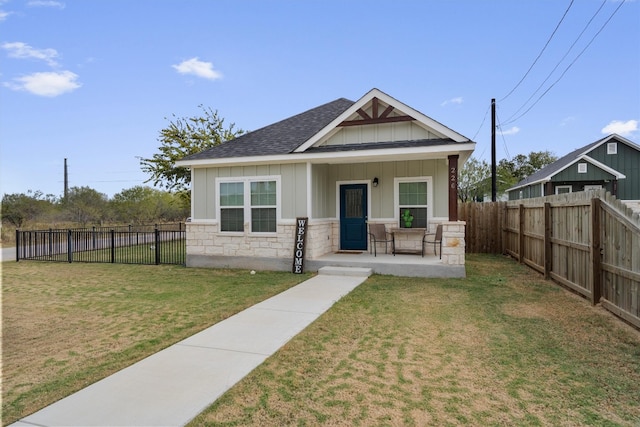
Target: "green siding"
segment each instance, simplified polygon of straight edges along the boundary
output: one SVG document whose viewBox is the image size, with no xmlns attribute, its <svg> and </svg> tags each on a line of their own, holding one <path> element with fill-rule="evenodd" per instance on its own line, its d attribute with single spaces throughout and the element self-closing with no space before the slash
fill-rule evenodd
<svg viewBox="0 0 640 427">
<path fill-rule="evenodd" d="M 591 182 L 594 181 L 611 180 L 616 178 L 613 175 L 590 163 L 585 161 L 579 161 L 568 167 L 552 177 L 551 180 L 554 182 L 564 182 L 587 181 Z M 587 163 L 587 173 L 578 173 L 578 163 Z"/>
<path fill-rule="evenodd" d="M 624 200 L 640 200 L 640 150 L 618 141 L 617 150 L 617 154 L 607 154 L 607 142 L 601 145 L 588 153 L 589 156 L 610 167 L 624 174 L 627 177 L 618 181 L 617 198 Z M 614 140 L 609 142 L 616 142 Z"/>
<path fill-rule="evenodd" d="M 617 154 L 607 154 L 607 143 L 604 143 L 587 153 L 589 157 L 627 176 L 617 181 L 617 198 L 624 200 L 640 200 L 640 150 L 614 139 L 608 142 L 617 142 Z M 572 185 L 573 192 L 583 191 L 585 185 L 600 185 L 608 191 L 613 192 L 615 176 L 591 163 L 581 160 L 551 177 L 554 186 L 561 185 Z M 533 193 L 531 188 L 527 187 L 509 192 L 509 200 L 519 200 L 519 191 L 523 190 L 523 198 L 534 197 L 529 195 Z M 587 163 L 587 173 L 578 173 L 578 163 Z"/>
</svg>

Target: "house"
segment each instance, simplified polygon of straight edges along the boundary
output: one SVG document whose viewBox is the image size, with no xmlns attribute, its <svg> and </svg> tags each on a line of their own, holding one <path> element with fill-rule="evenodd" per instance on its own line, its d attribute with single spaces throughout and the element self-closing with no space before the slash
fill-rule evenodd
<svg viewBox="0 0 640 427">
<path fill-rule="evenodd" d="M 574 151 L 534 173 L 508 190 L 509 200 L 513 200 L 596 189 L 605 189 L 619 199 L 626 201 L 632 206 L 636 205 L 640 206 L 640 146 L 633 142 L 616 134 L 612 134 Z"/>
<path fill-rule="evenodd" d="M 234 267 L 291 271 L 296 244 L 296 228 L 299 218 L 306 225 L 304 247 L 306 260 L 317 260 L 328 254 L 366 252 L 369 248 L 368 223 L 384 223 L 388 229 L 405 227 L 400 214 L 409 209 L 414 219 L 413 228 L 434 231 L 438 223 L 443 224 L 443 246 L 441 263 L 464 270 L 464 223 L 457 220 L 457 170 L 474 150 L 476 143 L 377 89 L 372 89 L 356 102 L 341 98 L 187 157 L 175 163 L 191 169 L 192 219 L 187 225 L 187 266 Z M 408 235 L 406 245 L 421 245 L 421 241 Z"/>
</svg>

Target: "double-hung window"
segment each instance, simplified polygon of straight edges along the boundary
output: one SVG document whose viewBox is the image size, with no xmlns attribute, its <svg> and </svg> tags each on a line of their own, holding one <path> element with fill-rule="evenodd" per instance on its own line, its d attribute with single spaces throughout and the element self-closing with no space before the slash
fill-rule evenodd
<svg viewBox="0 0 640 427">
<path fill-rule="evenodd" d="M 402 218 L 406 211 L 408 210 L 413 219 L 410 226 L 412 228 L 426 228 L 428 219 L 428 210 L 431 198 L 431 177 L 423 178 L 406 178 L 398 179 L 397 186 L 399 225 L 402 229 L 408 226 Z"/>
<path fill-rule="evenodd" d="M 276 233 L 278 187 L 276 178 L 243 178 L 230 181 L 219 181 L 219 188 L 220 232 L 245 232 L 245 223 L 249 222 L 251 233 Z"/>
<path fill-rule="evenodd" d="M 259 232 L 276 233 L 276 181 L 257 181 L 250 183 L 251 193 L 251 232 Z"/>
<path fill-rule="evenodd" d="M 220 185 L 220 227 L 221 231 L 234 232 L 240 232 L 244 231 L 244 182 L 222 182 Z"/>
</svg>

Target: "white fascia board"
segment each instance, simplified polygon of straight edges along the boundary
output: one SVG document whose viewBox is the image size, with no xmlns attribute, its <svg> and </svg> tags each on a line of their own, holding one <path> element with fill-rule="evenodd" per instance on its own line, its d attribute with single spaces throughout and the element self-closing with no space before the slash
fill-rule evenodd
<svg viewBox="0 0 640 427">
<path fill-rule="evenodd" d="M 348 109 L 294 151 L 298 153 L 305 151 L 323 138 L 328 136 L 332 133 L 335 133 L 339 124 L 346 120 L 375 97 L 408 115 L 412 116 L 423 125 L 436 131 L 457 142 L 466 142 L 470 141 L 469 139 L 414 109 L 379 90 L 374 88 L 357 101 Z"/>
<path fill-rule="evenodd" d="M 616 139 L 621 142 L 622 142 L 639 151 L 640 151 L 640 145 L 637 144 L 632 141 L 614 133 L 603 139 L 601 143 L 596 146 L 601 146 L 602 144 L 607 143 L 612 139 Z M 592 149 L 596 148 L 597 147 L 593 147 Z"/>
<path fill-rule="evenodd" d="M 179 167 L 214 167 L 248 165 L 298 163 L 302 162 L 336 164 L 340 163 L 376 161 L 383 162 L 402 160 L 445 158 L 450 155 L 459 154 L 463 160 L 468 158 L 475 148 L 475 143 L 469 142 L 464 144 L 453 144 L 430 147 L 426 151 L 424 147 L 412 147 L 331 152 L 315 153 L 294 153 L 282 155 L 207 159 L 188 161 L 178 161 L 174 164 Z"/>
</svg>

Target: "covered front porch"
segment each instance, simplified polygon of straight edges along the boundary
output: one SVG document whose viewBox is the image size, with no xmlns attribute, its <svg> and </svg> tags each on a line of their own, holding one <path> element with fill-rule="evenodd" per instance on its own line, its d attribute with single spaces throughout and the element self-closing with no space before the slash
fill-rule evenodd
<svg viewBox="0 0 640 427">
<path fill-rule="evenodd" d="M 419 255 L 395 254 L 380 252 L 375 256 L 366 251 L 362 252 L 355 251 L 353 252 L 339 252 L 327 254 L 315 259 L 305 260 L 305 267 L 306 271 L 316 271 L 322 267 L 328 266 L 335 267 L 349 267 L 370 268 L 374 274 L 413 277 L 438 278 L 446 278 L 465 277 L 465 266 L 460 264 L 454 265 L 445 264 L 438 256 L 429 253 L 423 257 Z"/>
</svg>

